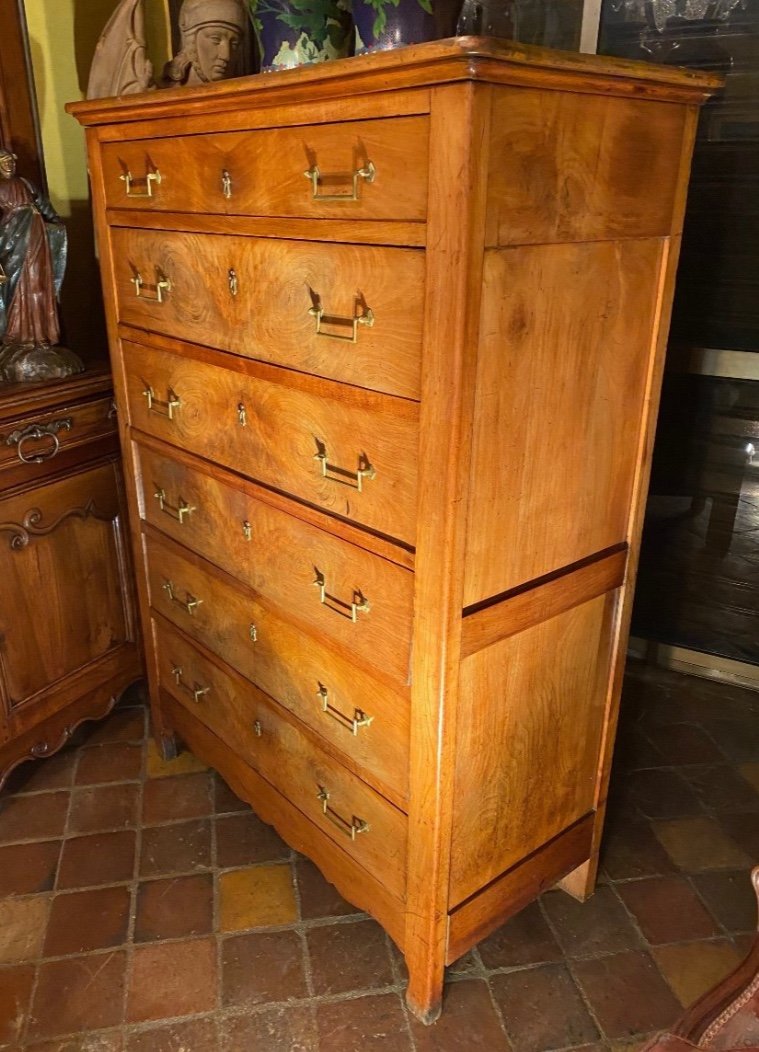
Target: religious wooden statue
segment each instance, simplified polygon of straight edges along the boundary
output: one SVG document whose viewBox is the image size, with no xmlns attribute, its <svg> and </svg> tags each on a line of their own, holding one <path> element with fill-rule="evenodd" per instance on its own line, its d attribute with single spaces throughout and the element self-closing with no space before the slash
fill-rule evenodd
<svg viewBox="0 0 759 1052">
<path fill-rule="evenodd" d="M 163 86 L 202 84 L 236 76 L 249 71 L 241 67 L 247 50 L 244 46 L 246 33 L 249 26 L 249 17 L 242 0 L 184 0 L 179 13 L 179 27 L 181 35 L 181 47 L 179 53 L 164 67 Z"/>
<path fill-rule="evenodd" d="M 54 379 L 82 371 L 84 367 L 77 355 L 65 348 L 56 346 L 61 339 L 56 302 L 65 270 L 67 247 L 66 230 L 49 201 L 26 180 L 16 174 L 16 157 L 3 148 L 0 152 L 0 379 L 8 382 Z"/>
<path fill-rule="evenodd" d="M 153 82 L 153 67 L 147 56 L 146 43 L 144 0 L 121 0 L 102 33 L 97 45 L 91 66 L 86 98 L 99 98 L 141 92 L 155 86 Z"/>
</svg>

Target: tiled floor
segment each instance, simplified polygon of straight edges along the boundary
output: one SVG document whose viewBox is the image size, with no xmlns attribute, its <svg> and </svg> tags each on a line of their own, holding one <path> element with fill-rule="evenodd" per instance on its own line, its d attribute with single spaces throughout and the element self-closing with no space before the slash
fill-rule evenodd
<svg viewBox="0 0 759 1052">
<path fill-rule="evenodd" d="M 612 1052 L 637 1048 L 643 1035 L 672 1023 L 683 1007 L 731 968 L 746 949 L 756 917 L 747 875 L 759 852 L 759 694 L 635 666 L 628 673 L 600 887 L 585 906 L 552 891 L 484 942 L 451 971 L 443 1018 L 428 1029 L 408 1018 L 403 1005 L 404 964 L 378 925 L 343 902 L 309 862 L 296 856 L 189 753 L 166 765 L 145 736 L 146 711 L 138 706 L 122 708 L 61 755 L 17 770 L 0 809 L 0 1049 L 44 1052 L 523 1052 L 565 1049 Z"/>
</svg>

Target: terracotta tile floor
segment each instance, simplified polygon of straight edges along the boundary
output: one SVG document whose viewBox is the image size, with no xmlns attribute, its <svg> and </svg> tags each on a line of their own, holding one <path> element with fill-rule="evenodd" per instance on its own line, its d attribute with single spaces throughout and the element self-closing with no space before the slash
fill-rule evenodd
<svg viewBox="0 0 759 1052">
<path fill-rule="evenodd" d="M 443 1018 L 432 1028 L 421 1027 L 403 1009 L 404 963 L 378 925 L 343 901 L 310 862 L 296 855 L 213 775 L 189 754 L 165 764 L 146 737 L 147 714 L 136 696 L 101 725 L 89 726 L 69 749 L 48 761 L 19 767 L 0 806 L 0 1047 L 6 1052 L 455 1052 L 542 1052 L 571 1048 L 590 1052 L 632 1050 L 735 965 L 747 947 L 756 917 L 747 872 L 759 855 L 759 694 L 634 665 L 628 670 L 600 884 L 594 897 L 583 906 L 559 892 L 549 892 L 451 968 Z"/>
</svg>

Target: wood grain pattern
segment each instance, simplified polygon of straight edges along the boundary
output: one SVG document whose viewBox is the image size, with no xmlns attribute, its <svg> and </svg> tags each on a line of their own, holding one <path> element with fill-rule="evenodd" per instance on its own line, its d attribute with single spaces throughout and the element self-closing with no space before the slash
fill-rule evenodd
<svg viewBox="0 0 759 1052">
<path fill-rule="evenodd" d="M 199 113 L 207 117 L 245 106 L 254 111 L 273 103 L 282 106 L 347 96 L 361 98 L 362 94 L 460 81 L 481 79 L 489 83 L 534 85 L 550 83 L 555 89 L 697 104 L 704 102 L 723 82 L 718 76 L 656 64 L 557 51 L 489 38 L 463 37 L 305 67 L 289 72 L 287 78 L 251 77 L 196 89 L 181 89 L 154 97 L 137 96 L 116 100 L 95 100 L 66 106 L 83 126 L 112 125 L 144 119 L 146 104 L 154 118 L 191 116 Z"/>
<path fill-rule="evenodd" d="M 156 621 L 155 626 L 160 685 L 250 763 L 264 777 L 287 796 L 315 824 L 400 899 L 405 895 L 406 817 L 329 756 L 259 690 L 214 660 L 180 635 Z M 363 821 L 368 828 L 352 837 L 338 819 L 348 822 Z M 318 794 L 323 787 L 329 794 L 327 815 Z M 192 692 L 197 690 L 207 691 L 195 701 Z"/>
<path fill-rule="evenodd" d="M 685 116 L 684 108 L 671 105 L 550 91 L 513 91 L 500 92 L 493 112 L 493 143 L 490 166 L 487 244 L 502 246 L 669 235 L 678 177 L 677 155 L 668 147 L 682 138 Z"/>
<path fill-rule="evenodd" d="M 295 807 L 286 796 L 278 791 L 180 704 L 164 693 L 162 701 L 167 720 L 180 737 L 197 756 L 219 771 L 237 796 L 255 806 L 256 814 L 264 821 L 274 826 L 290 846 L 311 858 L 346 899 L 377 918 L 399 948 L 403 948 L 404 928 L 404 903 L 390 894 L 386 887 L 344 851 L 343 846 L 330 839 Z"/>
<path fill-rule="evenodd" d="M 402 685 L 408 683 L 413 579 L 409 572 L 252 498 L 235 486 L 232 478 L 199 462 L 190 468 L 167 455 L 159 456 L 144 448 L 139 451 L 141 486 L 140 499 L 141 515 L 162 532 L 239 578 L 296 624 L 301 623 L 343 648 L 346 653 Z M 355 623 L 335 601 L 320 603 L 320 591 L 315 583 L 317 572 L 323 575 L 329 596 L 349 604 L 359 593 L 368 600 L 369 610 L 357 612 Z M 173 511 L 182 501 L 195 509 L 179 522 Z M 160 489 L 166 494 L 163 512 L 154 494 Z"/>
<path fill-rule="evenodd" d="M 446 963 L 451 964 L 551 886 L 581 860 L 586 859 L 591 849 L 594 816 L 589 814 L 542 846 L 526 859 L 493 881 L 481 891 L 455 908 L 450 915 L 448 946 Z"/>
<path fill-rule="evenodd" d="M 455 906 L 594 808 L 598 753 L 602 734 L 616 594 L 601 596 L 475 654 L 462 662 L 452 853 L 450 901 Z M 499 700 L 486 710 L 478 702 L 483 697 Z"/>
<path fill-rule="evenodd" d="M 329 650 L 320 640 L 291 625 L 252 594 L 212 567 L 173 545 L 147 537 L 146 544 L 151 606 L 193 639 L 200 642 L 285 707 L 317 733 L 346 765 L 405 811 L 408 793 L 409 691 L 393 691 L 356 664 Z M 353 732 L 335 713 L 352 718 L 358 709 L 372 721 Z M 326 711 L 319 690 L 326 689 L 330 711 Z"/>
<path fill-rule="evenodd" d="M 559 878 L 571 892 L 592 882 L 614 722 L 616 673 L 626 631 L 624 564 L 637 553 L 641 485 L 658 375 L 651 349 L 662 346 L 695 108 L 718 82 L 701 74 L 539 51 L 470 37 L 194 90 L 76 106 L 88 133 L 120 405 L 131 403 L 131 420 L 122 422 L 140 527 L 136 550 L 169 545 L 192 582 L 244 617 L 248 601 L 276 642 L 257 667 L 229 634 L 240 619 L 194 621 L 173 602 L 167 611 L 158 561 L 140 582 L 142 612 L 191 669 L 190 695 L 177 686 L 163 646 L 150 639 L 150 676 L 156 731 L 163 741 L 176 732 L 212 760 L 295 845 L 308 851 L 347 896 L 377 917 L 404 948 L 409 971 L 408 1005 L 426 1023 L 439 1014 L 445 960 Z M 367 219 L 377 182 L 360 187 L 360 208 L 342 200 L 305 213 L 292 195 L 310 192 L 306 167 L 245 144 L 331 142 L 339 152 L 361 125 L 368 138 L 339 168 L 369 159 L 368 136 L 387 128 L 424 128 L 424 138 L 398 137 L 398 177 L 410 184 Z M 290 437 L 333 419 L 341 435 L 382 442 L 396 489 L 367 513 L 326 505 L 292 473 Z M 410 697 L 408 744 L 354 758 L 312 721 L 300 683 L 296 647 L 310 679 L 325 659 L 346 697 L 354 684 L 377 682 L 388 701 Z M 355 281 L 367 258 L 367 274 L 399 321 L 380 339 L 380 316 L 355 356 L 314 352 L 287 310 L 325 268 Z M 339 778 L 347 823 L 369 799 L 402 822 L 390 836 L 397 868 L 379 880 L 380 853 L 356 862 L 310 811 L 314 757 Z M 124 208 L 102 170 L 102 157 L 167 149 L 173 137 L 187 140 L 186 180 L 146 207 Z M 182 260 L 162 308 L 116 302 L 129 289 L 121 245 L 149 243 Z M 216 285 L 222 242 L 283 270 L 283 298 L 270 292 L 263 308 L 246 298 L 249 272 L 234 265 L 237 290 Z M 158 368 L 162 387 L 192 382 L 185 425 L 147 414 L 139 382 L 148 368 Z M 229 401 L 243 388 L 263 414 L 252 447 L 228 436 Z M 267 753 L 250 725 L 251 711 L 274 721 L 284 744 Z M 229 164 L 230 208 L 250 192 L 251 211 L 232 216 L 221 203 L 220 156 Z M 190 699 L 201 671 L 223 700 L 220 710 Z M 400 770 L 408 754 L 408 820 L 397 807 Z M 271 304 L 258 351 L 245 342 Z M 180 292 L 183 271 L 196 273 L 191 295 Z M 255 754 L 263 777 L 244 762 Z"/>
<path fill-rule="evenodd" d="M 664 244 L 655 239 L 495 250 L 486 252 L 481 345 L 476 386 L 482 410 L 475 420 L 472 474 L 477 481 L 476 496 L 469 508 L 464 605 L 476 603 L 626 541 L 647 370 L 647 351 L 656 307 Z"/>
<path fill-rule="evenodd" d="M 461 655 L 463 659 L 493 644 L 536 625 L 623 584 L 628 555 L 627 547 L 571 567 L 566 571 L 534 583 L 533 587 L 517 590 L 499 599 L 465 613 L 462 629 Z"/>
<path fill-rule="evenodd" d="M 157 332 L 362 387 L 416 399 L 420 394 L 421 302 L 424 294 L 424 259 L 421 251 L 317 244 L 267 239 L 119 229 L 112 232 L 116 269 L 119 320 L 149 332 Z M 320 307 L 329 316 L 351 319 L 372 312 L 373 325 L 358 325 L 355 344 L 348 341 L 353 329 L 349 323 L 323 322 L 327 336 L 316 334 L 316 319 L 309 311 Z M 138 272 L 146 283 L 156 285 L 157 275 L 171 283 L 161 303 L 152 289 L 137 297 L 134 281 Z"/>
<path fill-rule="evenodd" d="M 121 474 L 117 458 L 108 375 L 102 370 L 68 380 L 36 385 L 6 385 L 0 394 L 0 639 L 0 788 L 13 768 L 25 760 L 53 755 L 80 722 L 103 717 L 141 672 L 142 662 L 138 647 L 130 557 L 126 536 Z M 53 442 L 31 439 L 22 445 L 23 456 L 46 455 L 40 463 L 24 462 L 18 458 L 18 442 L 8 441 L 15 431 L 71 418 L 71 430 L 60 432 L 60 451 L 56 453 Z"/>
<path fill-rule="evenodd" d="M 428 125 L 425 117 L 401 117 L 384 120 L 362 121 L 186 137 L 180 136 L 110 144 L 102 151 L 107 200 L 109 207 L 195 212 L 221 212 L 229 215 L 298 216 L 310 218 L 423 220 L 426 214 Z M 314 200 L 312 182 L 303 174 L 317 165 L 320 173 L 319 195 L 353 195 L 353 173 L 371 163 L 377 171 L 372 181 L 358 179 L 356 200 Z M 124 172 L 144 178 L 148 172 L 160 172 L 160 183 L 154 182 L 151 197 L 127 197 Z M 225 197 L 223 172 L 230 176 Z"/>
<path fill-rule="evenodd" d="M 177 356 L 135 345 L 125 345 L 128 410 L 132 426 L 226 466 L 240 470 L 249 477 L 307 501 L 325 510 L 411 544 L 415 543 L 417 438 L 416 405 L 389 398 L 349 398 L 335 385 L 323 385 L 320 397 L 303 390 L 281 371 L 241 373 L 232 358 L 213 365 L 193 358 L 190 353 Z M 164 406 L 149 403 L 144 391 L 152 391 L 160 402 L 179 399 L 170 419 Z"/>
</svg>

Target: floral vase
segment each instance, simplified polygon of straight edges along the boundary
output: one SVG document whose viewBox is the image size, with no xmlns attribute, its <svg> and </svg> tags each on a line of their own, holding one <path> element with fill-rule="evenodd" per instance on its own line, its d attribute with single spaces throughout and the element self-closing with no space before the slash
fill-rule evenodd
<svg viewBox="0 0 759 1052">
<path fill-rule="evenodd" d="M 309 63 L 348 56 L 352 43 L 352 23 L 348 8 L 349 0 L 250 0 L 250 13 L 258 45 L 262 71 L 286 69 Z"/>
<path fill-rule="evenodd" d="M 392 48 L 454 35 L 460 2 L 453 0 L 353 0 L 352 12 L 356 33 L 356 53 Z"/>
</svg>

